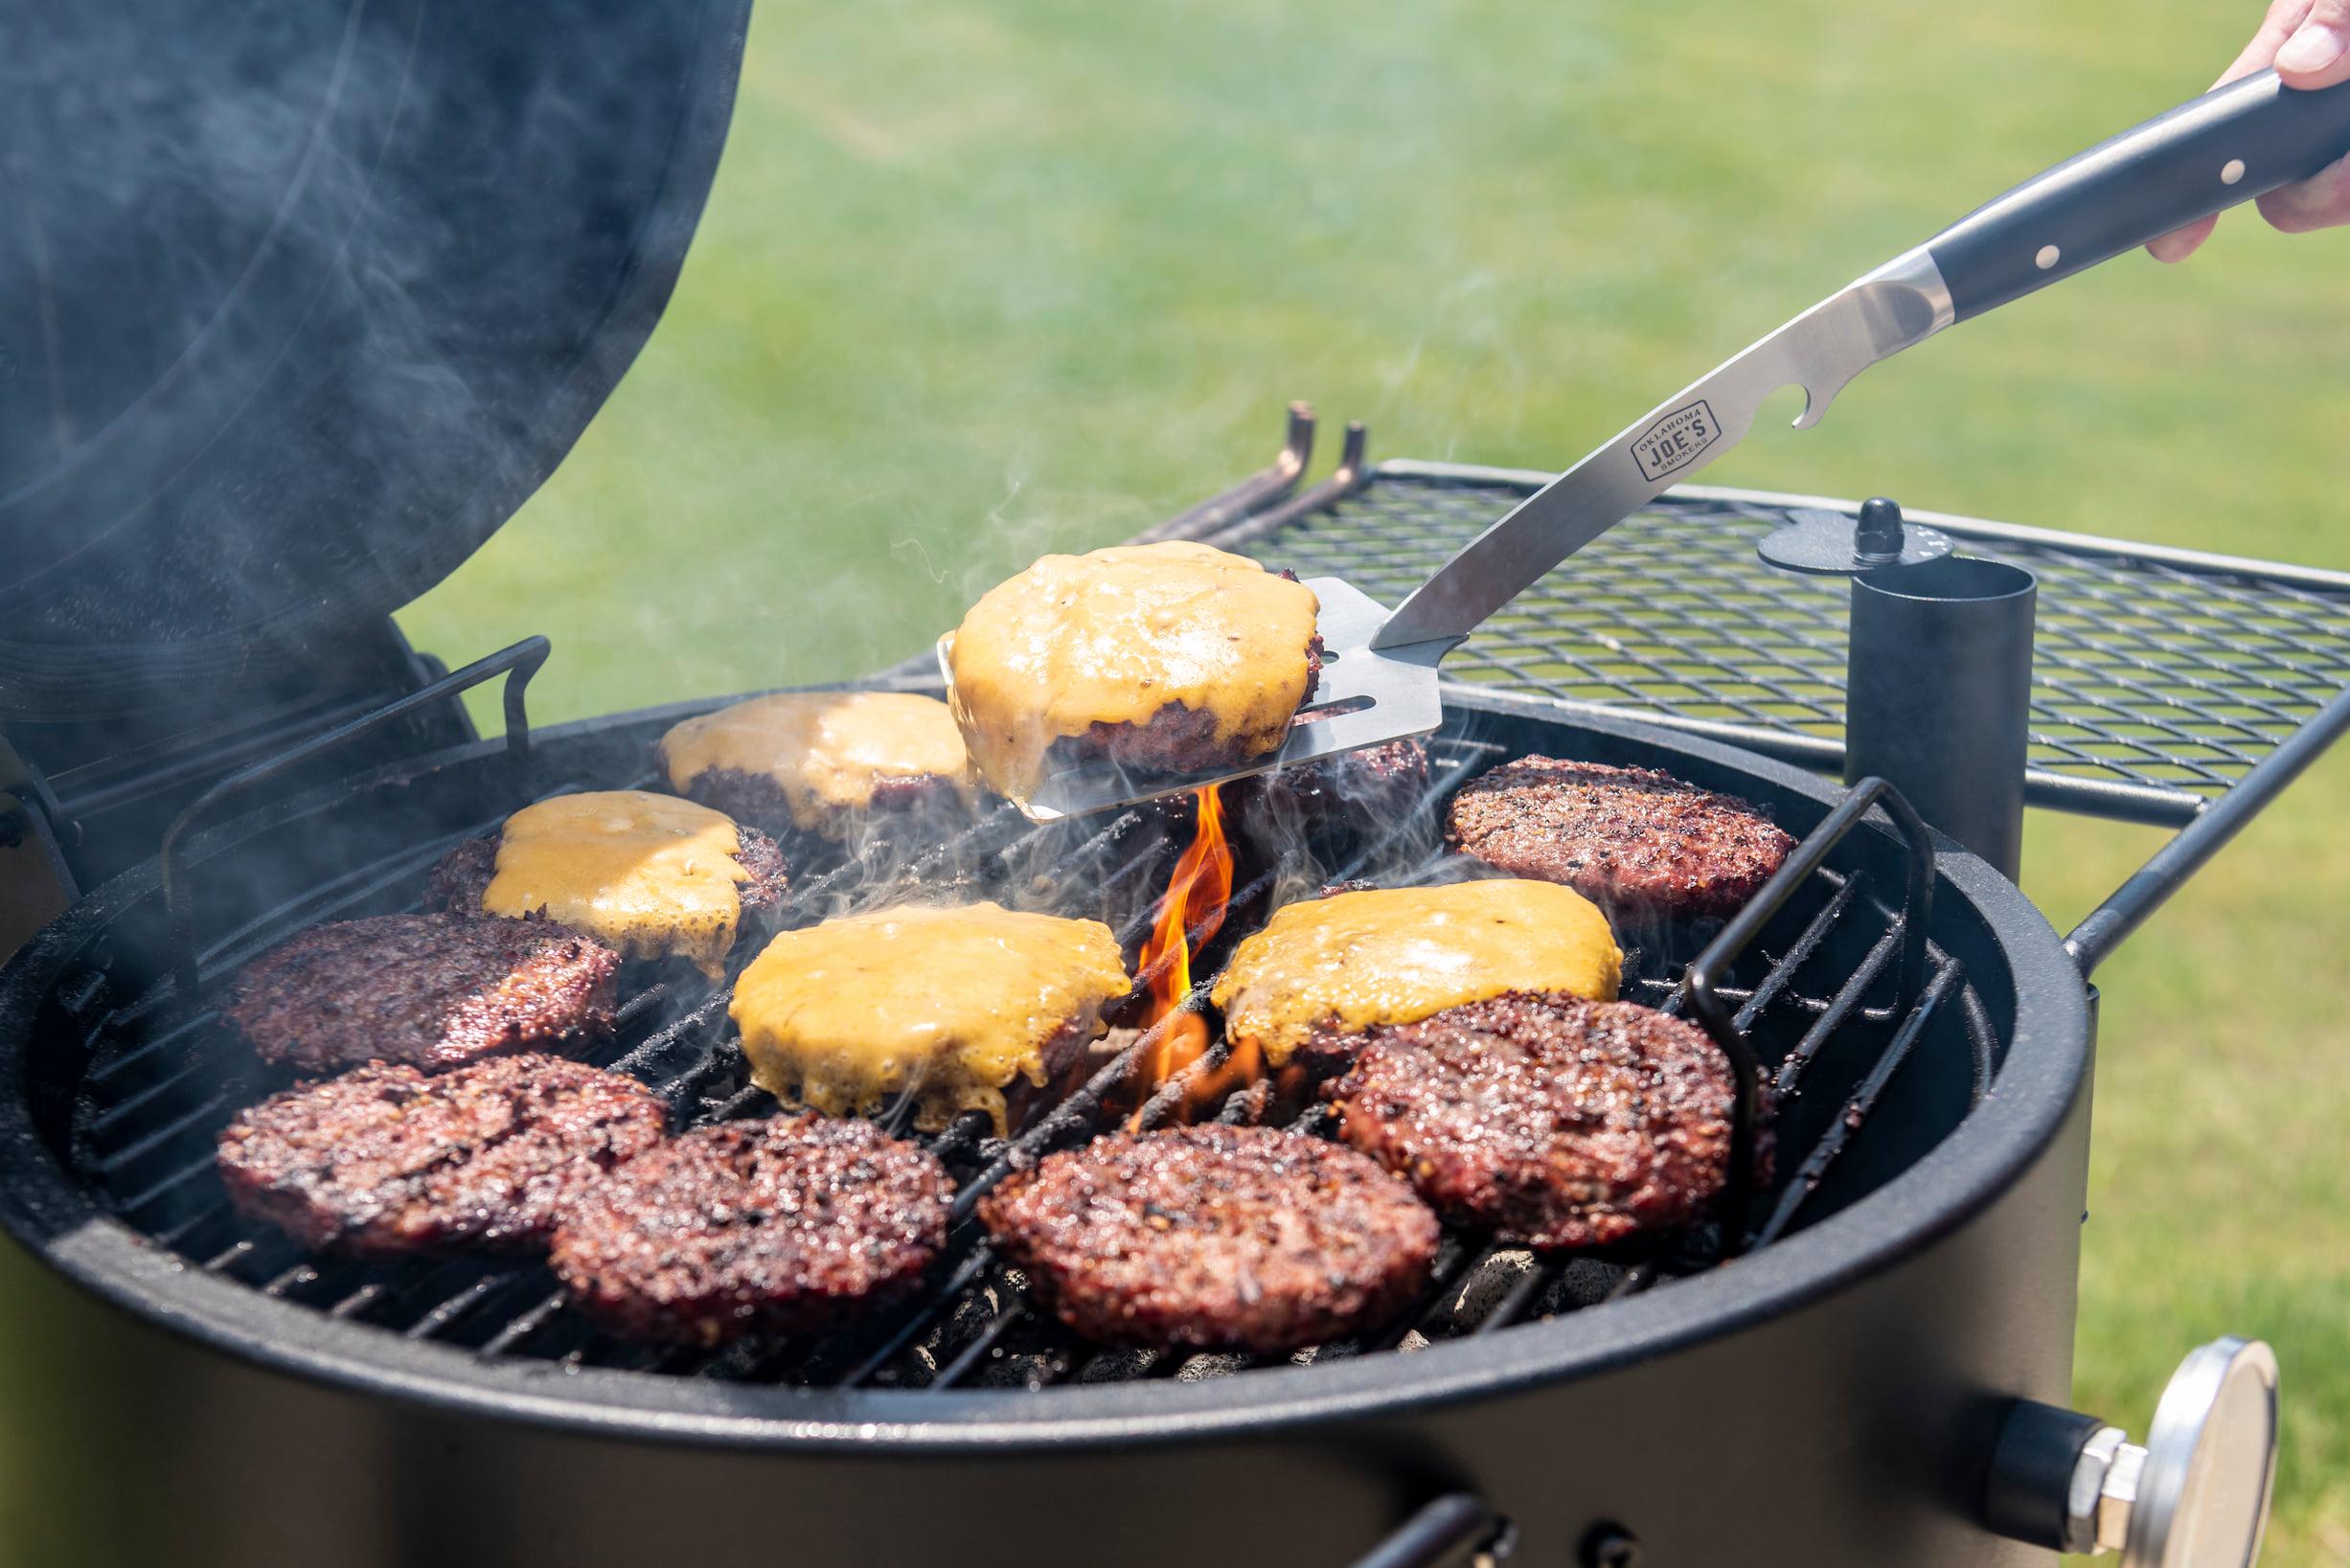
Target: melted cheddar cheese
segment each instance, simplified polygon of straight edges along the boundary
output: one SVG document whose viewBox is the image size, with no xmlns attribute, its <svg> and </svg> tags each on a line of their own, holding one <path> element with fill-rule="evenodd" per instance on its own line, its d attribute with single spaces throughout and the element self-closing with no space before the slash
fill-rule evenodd
<svg viewBox="0 0 2350 1568">
<path fill-rule="evenodd" d="M 915 1096 L 917 1127 L 937 1130 L 965 1109 L 983 1110 L 1005 1130 L 1005 1090 L 1017 1077 L 1041 1086 L 1046 1079 L 1045 1046 L 1065 1030 L 1088 1038 L 1102 1032 L 1101 1008 L 1131 989 L 1118 944 L 1102 922 L 1015 912 L 983 902 L 962 907 L 905 906 L 841 918 L 778 935 L 742 973 L 730 1010 L 758 1085 L 829 1114 L 876 1111 L 909 1088 Z"/>
<path fill-rule="evenodd" d="M 1320 1025 L 1356 1031 L 1374 1025 L 1416 1022 L 1445 1009 L 1516 990 L 1563 991 L 1597 1000 L 1613 1000 L 1621 980 L 1621 955 L 1605 918 L 1592 903 L 1563 886 L 1533 880 L 1495 879 L 1434 887 L 1356 892 L 1286 905 L 1264 927 L 1242 941 L 1210 992 L 1234 1041 L 1253 1040 L 1277 1067 Z"/>
<path fill-rule="evenodd" d="M 1094 724 L 1141 725 L 1173 703 L 1213 716 L 1215 742 L 1254 758 L 1277 748 L 1306 693 L 1318 602 L 1311 590 L 1240 557 L 1196 543 L 1167 542 L 1045 557 L 981 598 L 953 635 L 948 654 L 953 712 L 986 783 L 1015 801 L 1027 800 L 1044 777 L 1046 751 L 1056 740 L 1083 735 Z"/>
<path fill-rule="evenodd" d="M 749 875 L 734 857 L 740 847 L 735 824 L 723 814 L 686 801 L 640 790 L 568 794 L 533 805 L 506 819 L 483 908 L 492 915 L 518 917 L 542 911 L 560 923 L 592 935 L 627 957 L 682 956 L 716 978 L 734 941 L 742 907 L 738 888 Z"/>
<path fill-rule="evenodd" d="M 936 698 L 910 693 L 785 693 L 747 701 L 676 724 L 662 739 L 659 752 L 671 785 L 681 792 L 706 771 L 730 770 L 771 778 L 783 791 L 797 828 L 837 839 L 853 816 L 871 806 L 878 783 L 933 776 L 948 780 L 968 802 L 977 794 L 970 761 L 951 711 Z"/>
</svg>

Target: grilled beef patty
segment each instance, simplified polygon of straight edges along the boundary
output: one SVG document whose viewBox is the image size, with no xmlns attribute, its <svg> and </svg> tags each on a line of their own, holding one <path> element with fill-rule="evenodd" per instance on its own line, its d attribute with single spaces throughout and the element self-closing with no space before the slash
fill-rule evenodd
<svg viewBox="0 0 2350 1568">
<path fill-rule="evenodd" d="M 1407 1179 L 1447 1220 L 1546 1251 L 1610 1243 L 1639 1231 L 1680 1227 L 1699 1219 L 1725 1183 L 1735 1110 L 1732 1070 L 1714 1043 L 1696 1026 L 1636 1004 L 1592 1002 L 1561 993 L 1517 992 L 1447 1010 L 1414 1024 L 1372 1027 L 1353 1068 L 1323 1091 L 1340 1108 L 1345 1140 Z"/>
<path fill-rule="evenodd" d="M 1208 772 L 1243 766 L 1262 754 L 1247 751 L 1244 736 L 1217 740 L 1218 714 L 1172 702 L 1157 709 L 1143 724 L 1095 722 L 1084 732 L 1056 740 L 1046 754 L 1052 771 L 1106 761 L 1143 774 Z M 1299 710 L 1311 706 L 1322 666 L 1323 641 L 1317 631 L 1308 643 L 1306 690 Z M 1294 580 L 1293 573 L 1279 574 Z"/>
<path fill-rule="evenodd" d="M 1227 828 L 1258 853 L 1277 858 L 1301 842 L 1317 849 L 1345 849 L 1360 836 L 1392 829 L 1409 814 L 1426 789 L 1429 762 L 1424 742 L 1408 739 L 1248 777 L 1222 787 Z M 1178 792 L 1140 803 L 1137 807 L 1170 834 L 1190 835 L 1197 827 L 1197 800 L 1194 792 Z"/>
<path fill-rule="evenodd" d="M 818 1329 L 901 1297 L 916 1285 L 943 1244 L 953 1184 L 942 1165 L 927 1152 L 864 1121 L 804 1116 L 712 1125 L 689 1132 L 627 1165 L 577 1205 L 554 1238 L 553 1265 L 582 1313 L 614 1332 L 634 1338 L 710 1345 L 752 1331 L 795 1332 Z"/>
<path fill-rule="evenodd" d="M 1438 1220 L 1403 1185 L 1354 1151 L 1290 1131 L 1208 1125 L 1139 1135 L 1110 1134 L 1007 1178 L 979 1206 L 980 1216 L 1005 1255 L 1028 1272 L 1032 1286 L 1074 1331 L 1097 1341 L 1272 1352 L 1299 1348 L 1376 1326 L 1401 1310 L 1426 1282 L 1439 1237 Z"/>
<path fill-rule="evenodd" d="M 1234 812 L 1245 826 L 1257 825 L 1266 813 L 1312 831 L 1335 827 L 1365 829 L 1391 825 L 1410 811 L 1427 787 L 1428 762 L 1425 742 L 1414 737 L 1249 777 L 1235 785 Z"/>
<path fill-rule="evenodd" d="M 496 834 L 461 842 L 435 864 L 428 875 L 425 896 L 427 909 L 480 912 L 484 895 L 494 875 L 499 840 Z M 760 829 L 737 823 L 739 849 L 735 858 L 751 878 L 738 887 L 742 912 L 745 920 L 775 905 L 783 897 L 789 880 L 784 855 L 775 839 Z"/>
<path fill-rule="evenodd" d="M 900 829 L 918 833 L 944 833 L 971 813 L 958 782 L 936 773 L 875 779 L 871 800 L 856 814 L 863 822 L 878 829 Z M 695 776 L 680 793 L 688 799 L 734 818 L 740 832 L 746 825 L 778 838 L 795 828 L 789 800 L 782 784 L 767 774 L 729 768 L 712 768 Z"/>
<path fill-rule="evenodd" d="M 1726 916 L 1741 907 L 1783 863 L 1795 841 L 1752 806 L 1655 771 L 1529 756 L 1502 764 L 1463 786 L 1450 807 L 1449 838 L 1462 851 L 1512 875 L 1560 882 L 1612 910 L 1683 916 Z"/>
<path fill-rule="evenodd" d="M 543 1054 L 496 1057 L 437 1077 L 406 1065 L 375 1064 L 282 1093 L 241 1113 L 219 1136 L 216 1160 L 233 1205 L 247 1216 L 275 1225 L 309 1248 L 376 1256 L 452 1248 L 526 1249 L 544 1243 L 563 1208 L 613 1168 L 657 1144 L 664 1132 L 667 1106 L 652 1091 L 631 1079 Z"/>
<path fill-rule="evenodd" d="M 619 957 L 592 939 L 549 922 L 445 913 L 390 916 L 327 924 L 306 930 L 243 968 L 222 1013 L 264 1061 L 315 1075 L 380 1059 L 438 1072 L 513 1050 L 551 1050 L 567 1053 L 608 1035 L 612 1027 Z"/>
<path fill-rule="evenodd" d="M 785 841 L 797 832 L 838 843 L 861 840 L 865 834 L 936 836 L 970 819 L 976 801 L 975 772 L 949 704 L 922 693 L 885 691 L 780 692 L 740 701 L 682 721 L 667 730 L 654 748 L 656 765 L 669 789 Z"/>
</svg>

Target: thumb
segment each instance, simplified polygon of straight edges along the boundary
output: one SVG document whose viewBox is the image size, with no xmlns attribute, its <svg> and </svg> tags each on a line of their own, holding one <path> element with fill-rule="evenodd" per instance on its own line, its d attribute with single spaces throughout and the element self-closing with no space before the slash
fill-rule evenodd
<svg viewBox="0 0 2350 1568">
<path fill-rule="evenodd" d="M 2273 63 L 2280 77 L 2289 87 L 2305 90 L 2326 87 L 2350 80 L 2350 0 L 2314 0 L 2307 15 L 2276 51 Z"/>
</svg>

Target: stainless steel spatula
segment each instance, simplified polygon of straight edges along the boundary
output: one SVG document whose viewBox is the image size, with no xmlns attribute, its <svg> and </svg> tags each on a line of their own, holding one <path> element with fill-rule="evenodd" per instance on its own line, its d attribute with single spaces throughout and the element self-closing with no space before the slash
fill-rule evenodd
<svg viewBox="0 0 2350 1568">
<path fill-rule="evenodd" d="M 1807 400 L 1794 427 L 1815 425 L 1840 389 L 1860 371 L 1936 333 L 2203 216 L 2317 173 L 2350 151 L 2350 83 L 2309 93 L 2285 88 L 2269 70 L 2208 93 L 2046 170 L 1812 307 L 1631 424 L 1467 545 L 1391 613 L 1337 578 L 1308 579 L 1319 599 L 1326 665 L 1314 697 L 1278 752 L 1244 769 L 1197 775 L 1137 775 L 1105 764 L 1057 772 L 1022 809 L 1038 820 L 1079 815 L 1432 731 L 1442 719 L 1437 665 L 1486 618 L 1585 544 L 1744 439 L 1764 398 L 1785 386 L 1800 386 Z"/>
</svg>

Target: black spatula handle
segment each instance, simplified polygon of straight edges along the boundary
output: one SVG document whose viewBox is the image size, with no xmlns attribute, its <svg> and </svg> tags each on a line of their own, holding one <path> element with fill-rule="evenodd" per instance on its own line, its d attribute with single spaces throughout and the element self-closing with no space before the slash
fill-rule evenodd
<svg viewBox="0 0 2350 1568">
<path fill-rule="evenodd" d="M 2220 88 L 2100 144 L 1996 198 L 1927 243 L 1950 291 L 1955 319 L 1962 321 L 2231 205 L 2316 174 L 2350 151 L 2350 82 L 2310 92 L 2287 88 L 2270 69 Z"/>
</svg>

